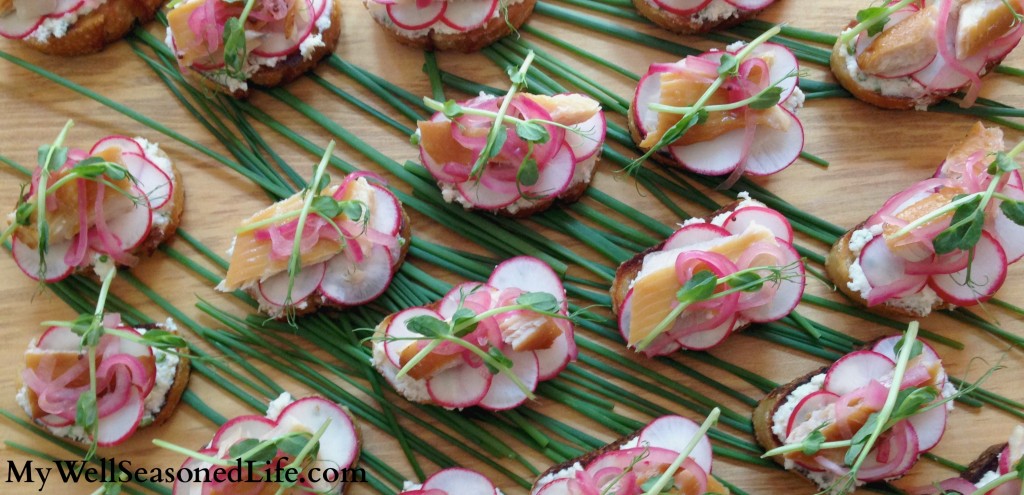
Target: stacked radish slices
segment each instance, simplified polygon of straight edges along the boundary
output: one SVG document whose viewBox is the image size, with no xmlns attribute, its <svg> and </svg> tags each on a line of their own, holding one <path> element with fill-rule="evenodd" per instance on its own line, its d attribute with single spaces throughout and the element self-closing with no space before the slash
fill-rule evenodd
<svg viewBox="0 0 1024 495">
<path fill-rule="evenodd" d="M 641 148 L 649 152 L 657 152 L 688 170 L 705 175 L 770 175 L 787 168 L 799 156 L 804 144 L 803 127 L 794 112 L 803 102 L 803 95 L 797 87 L 798 62 L 791 50 L 773 43 L 761 43 L 748 52 L 731 74 L 722 68 L 724 58 L 731 65 L 745 47 L 741 44 L 731 45 L 726 51 L 714 50 L 695 56 L 689 56 L 677 62 L 652 64 L 636 89 L 629 115 L 630 126 L 634 139 Z M 694 124 L 673 140 L 673 128 L 692 115 Z M 706 111 L 706 119 L 699 119 L 701 111 Z M 762 95 L 770 98 L 757 101 Z"/>
<path fill-rule="evenodd" d="M 456 36 L 464 36 L 487 27 L 489 21 L 501 19 L 503 15 L 501 5 L 508 6 L 522 1 L 501 2 L 493 0 L 368 0 L 364 4 L 376 21 L 386 28 L 393 29 L 397 35 L 407 38 L 416 38 L 431 32 Z"/>
<path fill-rule="evenodd" d="M 96 412 L 98 419 L 95 441 L 100 446 L 116 445 L 125 441 L 140 427 L 152 423 L 163 407 L 173 407 L 177 399 L 167 397 L 173 388 L 179 359 L 174 355 L 159 352 L 159 359 L 153 348 L 138 342 L 113 335 L 103 335 L 96 348 L 96 369 L 97 389 Z M 82 348 L 82 338 L 67 327 L 51 327 L 29 345 L 25 355 L 26 367 L 22 374 L 24 386 L 18 393 L 18 402 L 33 419 L 54 433 L 81 442 L 87 441 L 89 434 L 75 421 L 81 396 L 90 390 L 89 362 Z M 127 332 L 140 338 L 147 330 L 132 328 L 121 323 L 119 315 L 112 314 L 105 317 L 103 326 Z"/>
<path fill-rule="evenodd" d="M 353 472 L 360 453 L 360 434 L 348 412 L 339 405 L 320 397 L 310 397 L 292 401 L 285 393 L 273 402 L 266 416 L 250 415 L 237 417 L 224 423 L 207 446 L 183 463 L 180 470 L 220 472 L 220 476 L 184 483 L 179 475 L 173 487 L 173 495 L 229 495 L 255 493 L 286 493 L 292 495 L 341 494 L 350 482 L 359 478 Z M 310 447 L 307 457 L 292 465 L 305 447 Z M 185 450 L 161 441 L 156 441 L 157 445 L 179 451 Z M 286 467 L 294 467 L 295 471 L 287 475 Z M 281 486 L 294 481 L 294 486 Z M 210 462 L 216 459 L 224 462 Z"/>
<path fill-rule="evenodd" d="M 119 266 L 132 266 L 138 262 L 137 253 L 154 250 L 158 244 L 172 236 L 178 225 L 183 208 L 184 193 L 171 161 L 158 146 L 142 138 L 112 136 L 101 140 L 88 151 L 73 149 L 67 150 L 66 161 L 48 174 L 44 195 L 46 207 L 45 217 L 47 240 L 42 243 L 38 211 L 26 217 L 19 213 L 40 199 L 41 170 L 36 168 L 26 195 L 19 202 L 19 209 L 7 216 L 8 224 L 13 229 L 12 250 L 15 261 L 24 273 L 34 279 L 49 283 L 61 280 L 92 265 L 102 256 L 108 256 Z"/>
<path fill-rule="evenodd" d="M 405 486 L 399 495 L 502 495 L 502 491 L 497 488 L 484 476 L 474 471 L 462 468 L 449 468 L 431 475 L 423 484 L 417 484 L 406 482 Z"/>
<path fill-rule="evenodd" d="M 228 274 L 217 289 L 227 291 L 246 289 L 259 301 L 261 310 L 275 318 L 291 311 L 309 312 L 324 304 L 339 307 L 358 306 L 373 300 L 385 291 L 408 250 L 409 225 L 402 205 L 377 176 L 367 172 L 356 172 L 346 176 L 341 183 L 323 188 L 310 208 L 318 213 L 307 216 L 299 234 L 299 213 L 303 207 L 303 191 L 257 213 L 243 222 L 233 242 Z M 292 275 L 288 269 L 298 238 L 299 270 Z M 327 210 L 316 210 L 315 205 L 325 203 Z"/>
<path fill-rule="evenodd" d="M 16 0 L 12 2 L 7 2 L 9 10 L 0 9 L 0 36 L 12 39 L 22 39 L 33 38 L 40 42 L 44 42 L 53 35 L 52 29 L 41 29 L 45 24 L 66 23 L 72 23 L 81 16 L 88 14 L 103 4 L 105 0 L 52 0 L 48 1 L 32 0 Z"/>
<path fill-rule="evenodd" d="M 824 442 L 837 442 L 866 437 L 860 430 L 870 423 L 869 417 L 882 411 L 893 386 L 902 336 L 892 336 L 878 341 L 868 350 L 855 351 L 837 361 L 823 373 L 813 376 L 780 400 L 771 415 L 771 431 L 777 444 L 785 446 L 806 442 L 814 435 Z M 907 473 L 921 455 L 937 445 L 944 433 L 951 402 L 942 403 L 955 393 L 942 366 L 940 358 L 930 346 L 921 342 L 920 354 L 909 359 L 898 386 L 905 396 L 928 397 L 932 400 L 897 402 L 881 434 L 856 472 L 856 484 L 895 479 Z M 824 488 L 830 487 L 835 480 L 848 474 L 852 463 L 846 460 L 848 447 L 823 447 L 810 454 L 795 449 L 785 453 L 785 467 L 800 471 Z"/>
<path fill-rule="evenodd" d="M 728 495 L 729 490 L 711 476 L 712 460 L 712 447 L 707 437 L 696 423 L 680 416 L 665 416 L 655 420 L 638 432 L 614 443 L 597 452 L 549 469 L 534 485 L 531 495 L 588 495 L 649 493 L 646 488 L 655 480 L 666 474 L 666 470 L 680 457 L 686 447 L 696 436 L 700 438 L 676 471 L 671 474 L 670 492 L 657 492 L 685 495 L 702 495 L 708 493 Z"/>
<path fill-rule="evenodd" d="M 545 209 L 557 200 L 574 201 L 582 195 L 592 178 L 599 159 L 607 128 L 604 114 L 596 100 L 577 94 L 546 96 L 519 93 L 505 98 L 482 96 L 458 104 L 459 112 L 436 112 L 429 121 L 418 123 L 421 161 L 439 183 L 446 201 L 456 201 L 467 207 L 516 216 L 525 216 Z M 504 134 L 497 145 L 491 135 L 496 115 L 507 106 L 499 133 Z M 530 134 L 526 134 L 522 122 L 534 124 Z M 488 153 L 489 159 L 481 159 L 482 153 Z"/>
<path fill-rule="evenodd" d="M 845 246 L 850 251 L 849 279 L 843 288 L 870 306 L 882 306 L 922 316 L 943 305 L 969 306 L 986 301 L 1001 287 L 1006 277 L 1008 265 L 1024 257 L 1024 226 L 1008 217 L 1002 206 L 1020 203 L 1024 198 L 1024 187 L 1019 170 L 990 170 L 994 151 L 1002 148 L 1002 135 L 996 130 L 985 130 L 978 124 L 968 139 L 977 141 L 978 136 L 992 135 L 991 144 L 962 152 L 954 151 L 931 178 L 919 182 L 890 198 L 881 209 L 834 247 L 832 258 Z M 840 262 L 831 260 L 827 267 L 834 280 L 842 281 Z M 975 210 L 968 216 L 958 213 L 954 222 L 957 201 Z M 967 221 L 973 222 L 977 229 L 958 230 Z M 963 243 L 972 236 L 976 235 L 976 243 L 969 247 Z M 947 246 L 947 241 L 955 241 L 955 246 Z"/>
<path fill-rule="evenodd" d="M 436 404 L 451 409 L 479 406 L 491 410 L 504 410 L 516 407 L 532 397 L 538 383 L 555 377 L 576 355 L 572 324 L 568 318 L 565 290 L 557 274 L 542 261 L 528 257 L 517 257 L 504 262 L 496 268 L 486 283 L 465 283 L 454 288 L 439 302 L 429 307 L 411 308 L 390 316 L 378 326 L 373 349 L 373 365 L 398 391 L 410 401 Z"/>
<path fill-rule="evenodd" d="M 754 322 L 775 321 L 787 315 L 798 304 L 804 289 L 804 268 L 792 244 L 794 231 L 784 216 L 754 200 L 744 199 L 705 219 L 693 219 L 661 244 L 620 265 L 612 289 L 613 302 L 619 317 L 619 328 L 627 345 L 650 356 L 666 355 L 679 350 L 704 350 L 719 344 L 731 334 Z M 709 272 L 715 277 L 705 279 L 710 288 L 701 298 L 693 299 L 683 295 L 701 276 L 710 277 Z M 748 276 L 753 283 L 746 285 L 738 281 Z"/>
</svg>

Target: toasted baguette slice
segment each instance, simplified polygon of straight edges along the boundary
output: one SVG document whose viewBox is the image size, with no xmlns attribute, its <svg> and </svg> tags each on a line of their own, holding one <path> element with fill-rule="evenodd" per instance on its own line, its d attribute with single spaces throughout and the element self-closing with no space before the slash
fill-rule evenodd
<svg viewBox="0 0 1024 495">
<path fill-rule="evenodd" d="M 759 445 L 767 451 L 782 446 L 782 442 L 778 440 L 772 431 L 772 419 L 777 411 L 794 390 L 806 383 L 810 382 L 812 378 L 828 371 L 829 367 L 825 366 L 810 372 L 792 381 L 773 390 L 758 403 L 752 414 L 752 421 L 754 428 L 755 438 Z M 780 456 L 776 456 L 772 459 L 782 466 L 783 460 Z M 798 465 L 796 470 L 802 474 L 806 474 Z"/>
<path fill-rule="evenodd" d="M 133 29 L 135 25 L 145 23 L 153 19 L 164 2 L 160 0 L 108 0 L 94 10 L 78 18 L 61 37 L 50 37 L 43 41 L 25 38 L 24 42 L 35 49 L 46 54 L 69 57 L 89 54 L 101 51 L 104 47 L 121 39 Z"/>
<path fill-rule="evenodd" d="M 495 14 L 481 26 L 464 32 L 452 32 L 429 28 L 414 30 L 406 30 L 395 25 L 389 18 L 384 7 L 373 0 L 363 0 L 364 6 L 371 12 L 372 16 L 385 32 L 400 43 L 408 46 L 425 50 L 454 51 L 466 53 L 476 52 L 511 34 L 525 23 L 533 12 L 537 0 L 524 0 L 508 5 L 506 14 L 502 13 L 500 7 L 495 9 Z"/>
<path fill-rule="evenodd" d="M 999 456 L 1009 444 L 1005 442 L 1004 443 L 992 445 L 984 451 L 973 461 L 969 464 L 966 470 L 961 473 L 961 477 L 970 482 L 977 484 L 985 474 L 999 469 Z"/>
<path fill-rule="evenodd" d="M 190 360 L 187 356 L 187 349 L 179 349 L 177 356 L 166 355 L 164 359 L 177 359 L 165 391 L 161 405 L 152 409 L 147 408 L 138 428 L 163 425 L 172 416 L 183 394 L 188 387 L 191 371 Z M 58 428 L 49 426 L 36 419 L 35 422 L 52 433 L 76 442 L 83 442 L 82 438 L 76 435 L 75 428 Z M 17 393 L 17 401 L 29 417 L 33 417 L 33 406 L 30 402 L 30 395 L 27 386 L 23 384 Z M 146 324 L 135 327 L 139 330 L 145 331 L 157 329 L 179 334 L 177 329 L 169 319 L 167 324 Z M 148 405 L 153 392 L 145 398 Z M 161 370 L 158 362 L 157 372 L 159 377 Z M 30 346 L 30 351 L 35 345 L 35 340 Z"/>
<path fill-rule="evenodd" d="M 738 24 L 759 14 L 763 9 L 754 9 L 748 10 L 735 7 L 722 0 L 714 0 L 702 10 L 692 14 L 682 15 L 671 12 L 659 6 L 652 0 L 633 0 L 633 4 L 640 14 L 662 28 L 680 34 L 703 33 L 719 28 L 727 28 Z M 726 9 L 719 14 L 718 9 Z"/>
</svg>

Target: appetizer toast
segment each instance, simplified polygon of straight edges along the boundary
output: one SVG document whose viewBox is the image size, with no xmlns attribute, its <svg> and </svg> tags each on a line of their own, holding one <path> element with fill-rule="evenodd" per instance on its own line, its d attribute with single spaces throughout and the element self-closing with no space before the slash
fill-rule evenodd
<svg viewBox="0 0 1024 495">
<path fill-rule="evenodd" d="M 152 20 L 164 2 L 160 0 L 36 0 L 32 2 L 0 1 L 0 35 L 22 41 L 43 53 L 62 56 L 80 56 L 100 51 L 107 45 L 119 40 L 127 34 L 137 25 Z"/>
<path fill-rule="evenodd" d="M 502 495 L 501 490 L 495 487 L 493 483 L 481 474 L 471 470 L 462 468 L 447 468 L 431 475 L 422 483 L 415 483 L 407 481 L 399 495 Z"/>
<path fill-rule="evenodd" d="M 468 53 L 477 51 L 514 32 L 525 23 L 532 13 L 536 4 L 535 0 L 363 0 L 364 5 L 374 19 L 386 33 L 403 44 L 427 50 L 455 51 Z"/>
<path fill-rule="evenodd" d="M 761 11 L 772 4 L 775 0 L 633 0 L 633 4 L 639 13 L 659 26 L 673 32 L 686 34 L 691 33 L 701 33 L 738 24 L 757 15 Z"/>
</svg>

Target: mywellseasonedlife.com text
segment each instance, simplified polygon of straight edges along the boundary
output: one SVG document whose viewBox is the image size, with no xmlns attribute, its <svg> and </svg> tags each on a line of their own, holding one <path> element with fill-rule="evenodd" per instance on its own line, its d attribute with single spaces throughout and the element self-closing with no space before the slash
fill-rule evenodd
<svg viewBox="0 0 1024 495">
<path fill-rule="evenodd" d="M 28 460 L 18 463 L 13 460 L 7 460 L 5 483 L 34 484 L 41 492 L 48 482 L 64 484 L 124 482 L 183 483 L 201 482 L 230 483 L 255 483 L 266 482 L 284 484 L 318 483 L 325 482 L 333 485 L 339 483 L 366 482 L 366 471 L 360 468 L 310 467 L 304 471 L 293 467 L 288 467 L 289 461 L 287 457 L 280 457 L 272 461 L 261 462 L 236 460 L 233 466 L 202 466 L 183 468 L 172 468 L 133 467 L 131 460 L 118 460 L 114 458 L 101 458 L 92 463 L 82 460 L 60 460 L 46 461 Z"/>
</svg>

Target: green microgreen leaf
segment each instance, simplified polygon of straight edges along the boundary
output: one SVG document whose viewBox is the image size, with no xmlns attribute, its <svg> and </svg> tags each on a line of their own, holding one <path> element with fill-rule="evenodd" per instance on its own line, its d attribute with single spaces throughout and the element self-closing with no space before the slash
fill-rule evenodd
<svg viewBox="0 0 1024 495">
<path fill-rule="evenodd" d="M 544 126 L 538 123 L 530 121 L 521 121 L 516 124 L 516 134 L 525 141 L 532 143 L 542 144 L 548 142 L 551 138 L 550 134 Z"/>
<path fill-rule="evenodd" d="M 804 439 L 803 444 L 802 453 L 809 456 L 813 455 L 820 451 L 822 445 L 826 439 L 821 430 L 825 425 L 822 425 L 813 431 Z"/>
<path fill-rule="evenodd" d="M 449 325 L 444 321 L 432 316 L 426 315 L 420 315 L 409 319 L 407 323 L 408 330 L 414 333 L 430 338 L 437 338 L 448 333 L 449 329 Z"/>
<path fill-rule="evenodd" d="M 224 62 L 229 74 L 233 77 L 241 76 L 244 77 L 244 65 L 247 55 L 246 41 L 244 24 L 241 19 L 232 17 L 225 22 L 223 36 Z"/>
<path fill-rule="evenodd" d="M 151 347 L 159 349 L 177 349 L 186 347 L 187 343 L 185 339 L 174 333 L 164 330 L 152 329 L 145 332 L 142 337 L 144 342 Z"/>
<path fill-rule="evenodd" d="M 781 86 L 772 86 L 765 91 L 759 94 L 749 105 L 750 109 L 761 110 L 770 108 L 778 105 L 781 98 L 782 90 Z"/>
<path fill-rule="evenodd" d="M 702 270 L 695 273 L 692 278 L 685 283 L 677 292 L 676 296 L 678 301 L 691 303 L 693 302 L 706 300 L 713 295 L 718 284 L 719 280 L 715 274 L 707 270 Z"/>
<path fill-rule="evenodd" d="M 724 77 L 729 77 L 737 75 L 739 67 L 740 61 L 736 56 L 730 53 L 724 53 L 720 59 L 720 64 L 717 70 L 718 75 Z"/>
<path fill-rule="evenodd" d="M 87 390 L 80 395 L 76 405 L 76 424 L 80 426 L 88 432 L 93 431 L 98 421 L 98 417 L 97 400 L 95 392 L 91 390 Z"/>
<path fill-rule="evenodd" d="M 536 184 L 539 179 L 539 166 L 536 160 L 529 156 L 526 157 L 521 165 L 517 173 L 517 181 L 520 185 L 527 186 L 532 186 Z"/>
<path fill-rule="evenodd" d="M 37 160 L 40 167 L 50 172 L 54 172 L 66 163 L 69 150 L 70 149 L 64 146 L 47 144 L 39 147 Z"/>
<path fill-rule="evenodd" d="M 496 374 L 500 372 L 499 366 L 501 368 L 512 370 L 511 369 L 514 365 L 511 359 L 506 356 L 499 348 L 495 347 L 488 348 L 487 355 L 492 359 L 489 361 L 485 361 L 485 363 L 492 374 Z"/>
<path fill-rule="evenodd" d="M 531 310 L 543 313 L 553 313 L 557 312 L 561 309 L 560 302 L 551 294 L 544 292 L 527 292 L 516 298 L 516 303 L 527 307 Z"/>
<path fill-rule="evenodd" d="M 443 108 L 441 111 L 446 117 L 450 119 L 454 119 L 463 115 L 464 115 L 463 107 L 454 100 L 448 100 L 443 103 Z"/>
<path fill-rule="evenodd" d="M 1007 153 L 1001 151 L 996 153 L 995 159 L 990 163 L 987 172 L 991 175 L 997 175 L 999 172 L 1008 173 L 1021 168 Z"/>
<path fill-rule="evenodd" d="M 875 20 L 867 27 L 867 32 L 869 36 L 874 36 L 882 32 L 885 26 L 891 20 L 888 15 L 886 6 L 877 6 L 863 9 L 857 12 L 856 18 L 859 23 L 865 23 L 873 19 Z"/>
<path fill-rule="evenodd" d="M 1000 205 L 1000 209 L 1006 217 L 1017 225 L 1024 226 L 1024 202 L 1018 201 L 1007 201 L 1003 200 Z"/>
<path fill-rule="evenodd" d="M 739 272 L 728 278 L 727 282 L 730 287 L 739 288 L 743 291 L 748 292 L 757 292 L 762 288 L 765 281 L 763 277 L 752 271 L 748 271 L 746 272 Z"/>
</svg>

